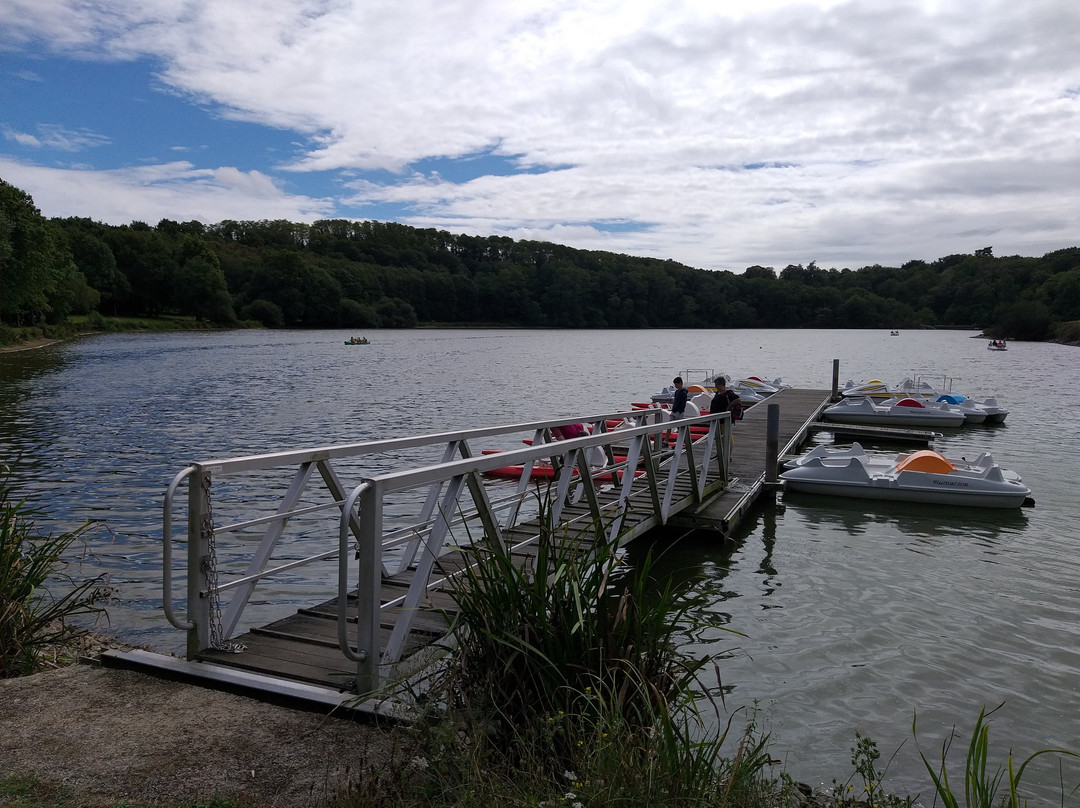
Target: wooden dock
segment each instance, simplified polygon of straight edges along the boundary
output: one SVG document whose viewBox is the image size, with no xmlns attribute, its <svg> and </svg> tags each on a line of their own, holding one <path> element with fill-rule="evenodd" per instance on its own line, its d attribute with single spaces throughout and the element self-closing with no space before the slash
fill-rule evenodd
<svg viewBox="0 0 1080 808">
<path fill-rule="evenodd" d="M 437 481 L 459 492 L 472 491 L 473 518 L 481 518 L 519 565 L 532 563 L 540 530 L 536 519 L 510 517 L 507 526 L 499 528 L 488 490 L 477 482 L 484 470 L 501 464 L 500 456 L 479 456 L 467 442 L 529 428 L 538 442 L 556 422 L 540 422 L 370 444 L 299 451 L 270 458 L 239 458 L 194 465 L 176 476 L 168 496 L 189 475 L 189 569 L 205 570 L 202 560 L 215 529 L 205 530 L 210 509 L 210 478 L 294 462 L 300 465 L 285 501 L 274 515 L 218 527 L 220 534 L 266 524 L 266 538 L 245 576 L 228 584 L 240 609 L 259 579 L 275 572 L 264 568 L 284 527 L 327 507 L 341 522 L 340 548 L 312 558 L 338 557 L 343 581 L 349 564 L 360 564 L 359 580 L 371 582 L 365 592 L 338 584 L 336 591 L 346 593 L 344 606 L 337 596 L 234 635 L 235 620 L 226 615 L 221 642 L 207 640 L 214 580 L 188 581 L 188 621 L 165 609 L 171 622 L 189 632 L 188 661 L 142 652 L 113 654 L 113 663 L 160 669 L 174 676 L 189 675 L 220 686 L 240 688 L 320 703 L 345 703 L 382 676 L 359 640 L 380 655 L 375 661 L 398 679 L 423 671 L 445 650 L 455 610 L 453 577 L 472 559 L 469 551 L 445 542 L 442 534 L 453 529 L 446 513 L 465 513 L 462 499 L 437 501 L 434 487 L 418 520 L 406 533 L 430 532 L 424 543 L 439 541 L 439 552 L 417 555 L 416 542 L 409 538 L 411 557 L 394 569 L 372 554 L 392 536 L 380 525 L 358 526 L 355 521 L 366 513 L 381 514 L 380 500 L 354 501 L 354 497 L 406 490 L 406 485 L 427 486 Z M 601 515 L 614 516 L 620 543 L 626 543 L 662 525 L 713 530 L 727 538 L 762 494 L 775 489 L 766 478 L 770 409 L 776 404 L 773 459 L 793 453 L 820 425 L 820 413 L 830 404 L 831 391 L 789 388 L 746 410 L 744 419 L 735 423 L 726 477 L 715 448 L 722 444 L 726 418 L 701 418 L 710 429 L 708 442 L 690 444 L 688 425 L 674 449 L 650 443 L 672 427 L 656 424 L 561 442 L 556 450 L 539 443 L 512 455 L 527 461 L 564 450 L 584 473 L 559 487 L 555 512 L 562 533 L 584 543 Z M 445 445 L 442 463 L 368 479 L 350 495 L 330 462 L 400 445 L 407 447 Z M 629 454 L 642 479 L 626 474 L 618 485 L 593 485 L 584 459 L 587 448 L 601 444 Z M 311 508 L 300 499 L 316 468 L 332 500 Z M 165 551 L 165 594 L 171 592 L 171 554 Z M 611 414 L 595 416 L 594 425 L 604 424 Z M 171 529 L 165 528 L 165 547 L 171 547 Z M 524 480 L 516 496 L 521 496 L 531 483 Z M 192 612 L 193 602 L 204 610 L 201 616 Z"/>
<path fill-rule="evenodd" d="M 831 403 L 829 390 L 786 389 L 747 409 L 743 419 L 734 425 L 734 439 L 729 466 L 731 478 L 727 489 L 708 503 L 681 512 L 671 521 L 674 526 L 690 529 L 716 530 L 728 538 L 766 490 L 767 434 L 768 408 L 770 404 L 779 406 L 778 453 L 782 456 L 795 452 L 818 422 L 822 411 Z"/>
<path fill-rule="evenodd" d="M 355 664 L 346 659 L 339 650 L 337 628 L 338 602 L 336 598 L 247 632 L 233 640 L 246 648 L 241 654 L 207 648 L 199 654 L 200 660 L 347 691 L 355 687 Z M 780 448 L 801 443 L 829 399 L 828 390 L 785 390 L 746 410 L 744 419 L 734 426 L 734 448 L 730 459 L 728 487 L 691 515 L 683 510 L 668 523 L 718 529 L 726 533 L 751 506 L 764 488 L 766 417 L 768 403 L 780 405 Z M 444 640 L 455 609 L 451 581 L 445 580 L 428 589 L 406 641 L 406 655 L 425 659 L 424 650 Z M 519 566 L 531 562 L 535 554 L 536 524 L 526 523 L 517 526 L 505 537 L 509 545 L 524 545 L 513 554 Z M 407 569 L 382 579 L 381 605 L 399 603 L 409 589 L 416 571 Z M 659 523 L 652 515 L 652 504 L 643 497 L 628 514 L 624 532 L 631 537 L 643 534 Z M 568 524 L 577 520 L 588 521 L 592 518 L 585 503 L 564 507 L 561 518 Z M 442 555 L 437 565 L 450 574 L 466 563 L 465 555 L 458 551 Z M 382 609 L 380 645 L 385 645 L 395 620 L 395 606 Z M 615 499 L 613 487 L 596 491 L 601 501 Z M 349 621 L 355 621 L 356 604 L 349 602 Z"/>
</svg>

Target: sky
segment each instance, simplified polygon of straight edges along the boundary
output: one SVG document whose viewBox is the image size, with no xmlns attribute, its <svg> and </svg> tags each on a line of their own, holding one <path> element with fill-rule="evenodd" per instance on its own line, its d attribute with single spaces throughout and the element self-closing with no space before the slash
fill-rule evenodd
<svg viewBox="0 0 1080 808">
<path fill-rule="evenodd" d="M 814 0 L 28 0 L 4 0 L 0 7 L 0 178 L 30 194 L 46 217 L 80 216 L 111 224 L 173 221 L 368 219 L 477 235 L 499 235 L 678 261 L 695 267 L 740 272 L 749 266 L 888 267 L 991 247 L 994 255 L 1036 255 L 1080 244 L 1080 0 Z"/>
</svg>

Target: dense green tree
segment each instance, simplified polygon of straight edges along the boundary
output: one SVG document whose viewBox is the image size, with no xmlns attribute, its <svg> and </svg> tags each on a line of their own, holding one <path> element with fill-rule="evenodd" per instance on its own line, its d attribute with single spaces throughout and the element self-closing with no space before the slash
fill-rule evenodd
<svg viewBox="0 0 1080 808">
<path fill-rule="evenodd" d="M 253 301 L 241 310 L 241 317 L 246 320 L 254 320 L 269 328 L 276 328 L 284 326 L 284 316 L 280 306 L 270 301 L 260 298 Z"/>
<path fill-rule="evenodd" d="M 1080 248 L 1072 247 L 1035 258 L 1016 256 L 995 257 L 990 249 L 947 256 L 933 262 L 911 261 L 898 268 L 876 265 L 855 269 L 792 264 L 780 271 L 754 264 L 739 275 L 695 269 L 673 261 L 586 250 L 551 243 L 465 235 L 384 222 L 325 220 L 309 224 L 282 221 L 225 221 L 209 225 L 163 219 L 154 227 L 142 222 L 116 227 L 81 219 L 43 221 L 27 194 L 4 184 L 0 209 L 0 316 L 8 321 L 37 322 L 99 307 L 109 314 L 188 313 L 205 320 L 230 323 L 234 311 L 272 326 L 309 327 L 408 327 L 419 322 L 601 328 L 606 327 L 867 327 L 957 326 L 1000 329 L 1003 336 L 1045 335 L 1059 322 L 1080 318 Z"/>
<path fill-rule="evenodd" d="M 415 327 L 418 323 L 414 310 L 408 302 L 399 298 L 383 298 L 377 303 L 376 308 L 380 326 L 388 328 L 408 328 Z"/>
<path fill-rule="evenodd" d="M 33 325 L 65 316 L 71 309 L 71 301 L 79 284 L 73 260 L 58 228 L 43 217 L 28 194 L 0 179 L 0 324 L 19 325 Z"/>
<path fill-rule="evenodd" d="M 204 320 L 215 324 L 224 325 L 234 323 L 236 319 L 224 274 L 218 265 L 216 257 L 211 254 L 213 264 L 204 254 L 197 254 L 187 259 L 176 273 L 176 302 L 180 313 L 192 315 L 198 320 Z"/>
<path fill-rule="evenodd" d="M 112 316 L 117 315 L 130 296 L 131 287 L 127 278 L 119 269 L 111 249 L 100 237 L 85 229 L 79 228 L 68 230 L 68 243 L 76 266 L 88 284 L 99 292 L 100 298 L 99 307 L 106 313 Z"/>
<path fill-rule="evenodd" d="M 349 328 L 356 327 L 364 328 L 371 327 L 378 327 L 380 323 L 379 317 L 374 307 L 348 298 L 344 298 L 340 301 L 338 321 L 340 326 Z"/>
<path fill-rule="evenodd" d="M 106 232 L 105 239 L 115 258 L 117 266 L 126 278 L 131 291 L 119 310 L 124 314 L 153 316 L 175 309 L 174 292 L 174 283 L 179 267 L 174 258 L 168 242 L 164 237 L 143 223 L 134 222 L 129 226 L 111 228 Z"/>
<path fill-rule="evenodd" d="M 1048 308 L 1041 302 L 1025 300 L 1005 308 L 1001 311 L 999 318 L 989 330 L 991 336 L 1004 339 L 1035 340 L 1044 340 L 1050 337 L 1052 319 Z"/>
<path fill-rule="evenodd" d="M 1038 293 L 1041 300 L 1053 316 L 1060 321 L 1080 320 L 1080 264 L 1076 268 L 1054 274 L 1045 281 L 1039 288 Z"/>
</svg>

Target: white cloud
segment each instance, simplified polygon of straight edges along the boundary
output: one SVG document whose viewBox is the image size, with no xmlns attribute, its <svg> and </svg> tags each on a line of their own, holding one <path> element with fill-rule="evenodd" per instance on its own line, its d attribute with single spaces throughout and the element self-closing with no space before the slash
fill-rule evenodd
<svg viewBox="0 0 1080 808">
<path fill-rule="evenodd" d="M 332 208 L 331 201 L 290 195 L 278 188 L 270 178 L 256 171 L 242 172 L 234 168 L 199 169 L 184 161 L 129 169 L 101 171 L 48 168 L 11 161 L 0 157 L 0 175 L 9 183 L 24 189 L 31 189 L 36 204 L 48 217 L 86 216 L 109 224 L 127 224 L 134 220 L 155 224 L 163 218 L 181 221 L 196 220 L 210 224 L 226 219 L 246 220 L 277 219 L 308 222 L 327 217 Z M 137 199 L 137 210 L 133 209 L 131 198 Z"/>
<path fill-rule="evenodd" d="M 16 131 L 8 127 L 4 127 L 4 135 L 7 140 L 10 140 L 22 145 L 36 148 L 41 146 L 41 141 L 35 136 L 29 133 L 21 132 Z"/>
<path fill-rule="evenodd" d="M 57 125 L 47 124 L 38 124 L 38 135 L 14 131 L 6 126 L 4 132 L 5 137 L 18 143 L 36 148 L 50 148 L 70 152 L 77 152 L 110 143 L 109 138 L 89 130 L 76 130 Z"/>
<path fill-rule="evenodd" d="M 1038 252 L 1079 242 L 1075 219 L 1080 160 L 1080 62 L 1074 56 L 1080 4 L 1058 0 L 938 2 L 855 0 L 849 2 L 578 0 L 205 0 L 134 2 L 18 0 L 20 37 L 38 36 L 57 48 L 96 48 L 116 59 L 148 54 L 162 63 L 159 81 L 234 118 L 294 130 L 301 139 L 301 157 L 266 172 L 401 172 L 394 184 L 374 184 L 369 176 L 348 185 L 342 204 L 394 201 L 415 209 L 414 223 L 472 232 L 565 234 L 575 245 L 671 257 L 694 265 L 740 269 L 748 264 L 899 262 L 974 250 L 973 234 L 996 238 L 995 253 Z M 526 167 L 559 167 L 545 173 L 482 177 L 458 183 L 412 174 L 410 164 L 433 157 L 459 158 L 491 150 Z M 250 172 L 233 188 L 219 169 L 211 191 L 244 203 L 260 181 Z M 604 232 L 588 223 L 614 220 L 641 223 L 640 232 Z"/>
</svg>

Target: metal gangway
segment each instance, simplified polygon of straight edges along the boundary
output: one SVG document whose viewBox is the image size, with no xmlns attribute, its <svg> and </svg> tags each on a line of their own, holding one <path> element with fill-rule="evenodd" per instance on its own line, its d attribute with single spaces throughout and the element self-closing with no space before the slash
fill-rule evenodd
<svg viewBox="0 0 1080 808">
<path fill-rule="evenodd" d="M 722 493 L 728 477 L 730 415 L 723 413 L 667 422 L 664 409 L 644 409 L 190 463 L 169 484 L 163 505 L 163 609 L 170 624 L 186 632 L 186 659 L 243 669 L 268 681 L 288 679 L 366 695 L 431 665 L 431 649 L 446 642 L 452 605 L 452 579 L 466 561 L 463 549 L 484 544 L 527 559 L 540 534 L 540 517 L 564 530 L 600 531 L 620 545 L 664 523 L 681 510 Z M 553 440 L 553 429 L 574 423 L 587 423 L 592 434 L 561 441 Z M 496 469 L 519 465 L 524 469 L 519 480 L 495 480 L 488 475 Z M 177 597 L 173 579 L 183 576 L 186 596 Z M 173 559 L 186 545 L 186 565 L 178 570 Z M 174 522 L 187 522 L 186 535 L 174 531 Z"/>
</svg>

